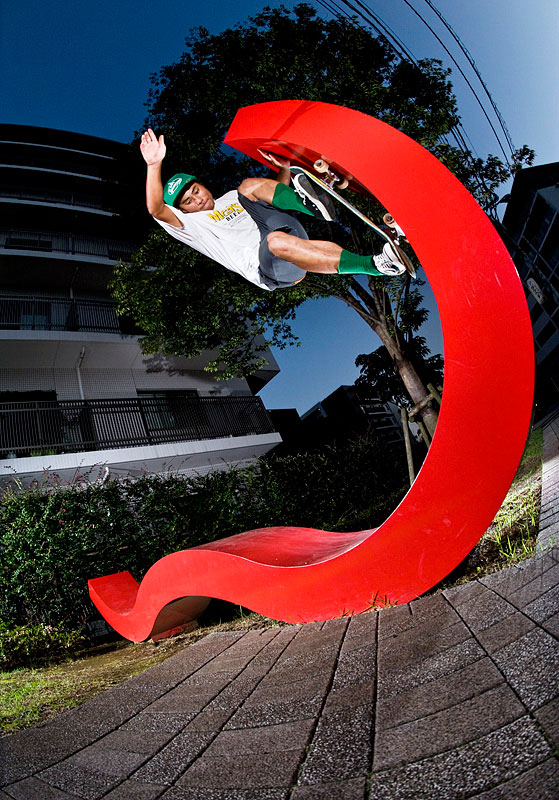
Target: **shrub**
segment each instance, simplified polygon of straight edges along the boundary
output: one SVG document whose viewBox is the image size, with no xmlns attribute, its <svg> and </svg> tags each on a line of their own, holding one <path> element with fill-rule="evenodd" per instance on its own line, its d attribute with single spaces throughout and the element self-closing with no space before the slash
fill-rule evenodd
<svg viewBox="0 0 559 800">
<path fill-rule="evenodd" d="M 406 486 L 403 459 L 391 455 L 379 457 L 380 445 L 374 436 L 368 435 L 351 440 L 344 446 L 331 445 L 320 451 L 274 459 L 261 463 L 259 484 L 261 517 L 268 515 L 271 524 L 293 525 L 322 528 L 328 530 L 357 530 L 378 526 L 402 497 Z"/>
<path fill-rule="evenodd" d="M 178 548 L 201 543 L 203 535 L 189 538 L 181 529 L 181 521 L 185 515 L 185 495 L 190 494 L 189 483 L 176 478 L 165 480 L 154 478 L 144 478 L 136 484 L 115 482 L 107 485 L 57 489 L 46 494 L 38 490 L 19 493 L 7 492 L 0 503 L 0 518 L 3 568 L 0 577 L 0 619 L 16 624 L 61 623 L 69 627 L 82 626 L 93 611 L 86 592 L 88 578 L 128 569 L 136 576 L 142 576 L 155 560 Z"/>
<path fill-rule="evenodd" d="M 5 493 L 0 502 L 0 544 L 2 560 L 0 575 L 0 618 L 11 625 L 63 625 L 66 629 L 78 628 L 97 615 L 88 597 L 87 579 L 129 569 L 138 582 L 155 561 L 172 552 L 259 527 L 286 525 L 322 528 L 328 530 L 357 530 L 378 525 L 401 497 L 405 478 L 403 462 L 380 456 L 377 442 L 369 436 L 341 447 L 330 446 L 320 452 L 267 460 L 246 469 L 218 471 L 197 477 L 147 475 L 139 479 L 93 485 Z"/>
<path fill-rule="evenodd" d="M 69 655 L 84 646 L 85 638 L 77 631 L 65 631 L 60 628 L 42 624 L 10 627 L 0 622 L 0 669 L 7 670 L 19 667 L 30 666 L 56 659 L 64 655 Z"/>
</svg>

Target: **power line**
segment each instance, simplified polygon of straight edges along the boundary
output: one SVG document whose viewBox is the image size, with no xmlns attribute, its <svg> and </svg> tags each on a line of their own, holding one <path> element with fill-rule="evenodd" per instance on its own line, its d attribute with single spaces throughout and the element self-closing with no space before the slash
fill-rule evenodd
<svg viewBox="0 0 559 800">
<path fill-rule="evenodd" d="M 331 0 L 327 4 L 326 0 L 315 0 L 315 2 L 328 10 L 336 16 L 340 16 L 346 19 L 350 19 L 350 15 L 347 10 L 341 7 L 340 3 L 345 6 L 353 12 L 353 14 L 369 25 L 383 38 L 402 60 L 409 60 L 416 64 L 414 56 L 407 48 L 404 43 L 390 27 L 371 9 L 359 0 L 355 0 L 355 5 L 347 0 L 341 0 L 338 2 Z M 328 4 L 337 9 L 334 13 L 331 9 L 327 8 Z"/>
<path fill-rule="evenodd" d="M 355 4 L 346 0 L 315 0 L 316 3 L 335 16 L 350 20 L 352 15 L 346 11 L 348 7 L 356 17 L 373 28 L 380 37 L 384 39 L 401 60 L 410 62 L 418 67 L 418 61 L 405 44 L 387 24 L 371 9 L 359 0 L 354 0 Z M 457 123 L 452 128 L 450 132 L 455 141 L 456 145 L 473 165 L 473 158 L 471 153 L 474 148 L 461 124 Z M 473 176 L 479 188 L 486 188 L 474 169 Z M 448 136 L 444 135 L 440 137 L 443 142 L 448 143 Z M 466 138 L 470 146 L 466 145 Z M 347 8 L 343 8 L 341 4 Z"/>
<path fill-rule="evenodd" d="M 320 5 L 335 16 L 339 16 L 349 19 L 350 15 L 346 9 L 350 11 L 373 28 L 391 47 L 401 59 L 406 60 L 417 65 L 417 60 L 405 44 L 387 24 L 368 6 L 360 0 L 351 1 L 347 0 L 314 0 Z M 406 4 L 428 29 L 441 45 L 462 76 L 480 107 L 495 137 L 507 165 L 510 166 L 509 157 L 502 143 L 499 135 L 481 100 L 472 84 L 451 52 L 433 28 L 408 0 L 403 0 Z M 496 114 L 512 155 L 514 147 L 505 124 L 473 59 L 455 32 L 430 0 L 424 0 L 437 15 L 458 44 L 474 70 L 486 93 Z M 471 149 L 474 149 L 468 136 L 456 129 L 463 128 L 459 122 L 451 131 L 460 149 L 469 150 L 465 143 L 465 139 L 469 140 Z"/>
<path fill-rule="evenodd" d="M 510 166 L 509 159 L 502 144 L 499 136 L 483 104 L 474 88 L 458 62 L 442 40 L 435 31 L 418 11 L 413 6 L 409 0 L 402 0 L 410 9 L 424 24 L 438 41 L 455 65 L 473 94 L 493 132 L 507 164 Z M 432 3 L 428 3 L 431 8 Z"/>
<path fill-rule="evenodd" d="M 435 7 L 431 0 L 424 0 L 438 17 L 455 40 L 476 74 L 487 96 L 490 101 L 512 153 L 514 153 L 514 145 L 504 120 L 497 106 L 494 101 L 484 80 L 473 58 L 457 34 L 450 25 L 439 10 Z"/>
<path fill-rule="evenodd" d="M 358 0 L 354 0 L 361 10 L 348 0 L 341 0 L 337 2 L 333 0 L 316 0 L 314 1 L 334 15 L 346 19 L 351 19 L 351 14 L 340 6 L 340 2 L 347 7 L 360 19 L 375 30 L 378 35 L 386 42 L 401 60 L 410 62 L 418 67 L 418 61 L 406 45 L 388 25 L 371 9 Z M 470 141 L 470 148 L 463 146 L 464 138 L 469 139 L 465 132 L 461 136 L 457 131 L 463 127 L 459 122 L 451 129 L 451 134 L 454 138 L 458 147 L 466 152 L 475 149 Z M 447 136 L 442 136 L 443 141 L 447 140 Z"/>
</svg>

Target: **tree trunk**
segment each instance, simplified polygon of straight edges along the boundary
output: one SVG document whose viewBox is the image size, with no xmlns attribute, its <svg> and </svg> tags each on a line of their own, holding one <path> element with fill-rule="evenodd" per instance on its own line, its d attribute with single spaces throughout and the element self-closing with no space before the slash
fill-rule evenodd
<svg viewBox="0 0 559 800">
<path fill-rule="evenodd" d="M 395 358 L 395 367 L 398 371 L 407 391 L 411 398 L 414 404 L 418 403 L 430 394 L 419 377 L 412 363 L 406 359 Z M 434 433 L 438 418 L 438 411 L 431 406 L 427 406 L 419 413 L 431 437 Z"/>
<path fill-rule="evenodd" d="M 381 340 L 393 360 L 395 370 L 397 370 L 408 393 L 415 405 L 430 395 L 430 393 L 423 383 L 416 371 L 411 361 L 402 356 L 398 341 L 390 333 L 386 325 L 376 320 L 369 319 L 368 323 Z M 438 418 L 438 410 L 430 405 L 419 412 L 422 419 L 431 437 L 434 433 Z"/>
<path fill-rule="evenodd" d="M 423 383 L 411 361 L 403 356 L 400 344 L 397 337 L 390 331 L 387 322 L 387 314 L 385 306 L 386 298 L 378 295 L 374 288 L 370 286 L 370 294 L 357 283 L 352 288 L 357 297 L 337 296 L 358 313 L 380 339 L 392 359 L 394 368 L 398 373 L 414 405 L 429 397 L 430 393 Z M 438 409 L 429 405 L 422 409 L 419 413 L 431 437 L 434 433 L 438 418 Z"/>
</svg>

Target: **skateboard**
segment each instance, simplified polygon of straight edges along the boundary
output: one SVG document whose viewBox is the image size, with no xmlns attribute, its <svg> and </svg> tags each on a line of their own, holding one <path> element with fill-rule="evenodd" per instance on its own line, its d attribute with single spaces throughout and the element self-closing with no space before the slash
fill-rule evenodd
<svg viewBox="0 0 559 800">
<path fill-rule="evenodd" d="M 347 178 L 342 178 L 334 172 L 326 161 L 319 159 L 313 163 L 314 170 L 322 176 L 319 177 L 303 166 L 294 166 L 290 168 L 295 171 L 302 171 L 312 182 L 330 195 L 335 201 L 339 203 L 377 233 L 387 242 L 391 244 L 401 262 L 405 267 L 408 274 L 415 279 L 416 271 L 411 261 L 399 245 L 400 238 L 405 238 L 404 232 L 391 215 L 387 213 L 383 217 L 383 221 L 388 230 L 384 230 L 365 215 L 337 192 L 335 187 L 342 190 L 350 184 Z"/>
</svg>

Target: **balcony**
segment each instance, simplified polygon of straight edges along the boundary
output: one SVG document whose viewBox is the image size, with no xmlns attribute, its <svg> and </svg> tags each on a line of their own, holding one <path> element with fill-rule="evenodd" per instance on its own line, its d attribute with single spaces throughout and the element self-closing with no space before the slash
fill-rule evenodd
<svg viewBox="0 0 559 800">
<path fill-rule="evenodd" d="M 46 189 L 34 189 L 30 187 L 22 187 L 18 185 L 2 186 L 0 193 L 0 199 L 23 201 L 44 204 L 54 204 L 78 209 L 83 208 L 108 214 L 116 213 L 114 208 L 107 206 L 105 200 L 101 195 L 89 194 L 83 192 L 67 191 L 50 187 Z"/>
<path fill-rule="evenodd" d="M 0 403 L 0 459 L 105 450 L 183 442 L 250 436 L 273 433 L 274 429 L 267 412 L 260 398 L 250 397 L 216 398 L 206 397 L 160 397 L 75 401 L 51 401 Z"/>
<path fill-rule="evenodd" d="M 0 249 L 8 251 L 34 251 L 41 255 L 52 254 L 79 258 L 85 256 L 93 257 L 114 263 L 120 260 L 129 260 L 132 254 L 138 248 L 133 243 L 99 237 L 92 237 L 67 233 L 27 231 L 17 231 L 2 229 L 0 233 Z"/>
<path fill-rule="evenodd" d="M 81 176 L 95 180 L 102 180 L 107 178 L 107 174 L 110 169 L 110 164 L 114 159 L 107 156 L 74 151 L 75 155 L 70 158 L 62 158 L 61 149 L 57 147 L 43 155 L 34 148 L 38 146 L 28 143 L 8 143 L 16 146 L 15 151 L 4 146 L 0 164 L 4 167 L 10 167 L 21 170 L 30 169 Z"/>
<path fill-rule="evenodd" d="M 136 334 L 139 332 L 130 321 L 117 317 L 114 302 L 101 300 L 64 299 L 10 295 L 0 296 L 0 330 L 82 331 L 121 334 Z"/>
</svg>

